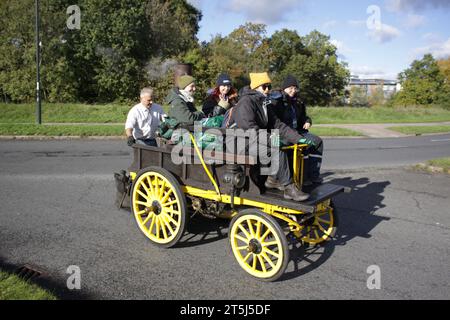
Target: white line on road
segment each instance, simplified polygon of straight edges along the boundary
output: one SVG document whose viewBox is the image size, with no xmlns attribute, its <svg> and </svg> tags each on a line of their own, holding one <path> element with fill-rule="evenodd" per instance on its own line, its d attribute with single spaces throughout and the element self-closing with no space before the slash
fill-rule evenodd
<svg viewBox="0 0 450 320">
<path fill-rule="evenodd" d="M 431 140 L 431 142 L 437 142 L 450 141 L 450 139 L 438 139 L 434 140 Z"/>
</svg>

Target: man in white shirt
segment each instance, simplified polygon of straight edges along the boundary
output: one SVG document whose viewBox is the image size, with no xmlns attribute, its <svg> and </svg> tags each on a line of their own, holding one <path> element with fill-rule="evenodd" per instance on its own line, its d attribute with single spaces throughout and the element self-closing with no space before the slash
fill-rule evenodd
<svg viewBox="0 0 450 320">
<path fill-rule="evenodd" d="M 155 138 L 155 133 L 159 125 L 165 118 L 167 116 L 160 105 L 153 103 L 152 97 L 153 97 L 153 88 L 142 88 L 140 96 L 140 103 L 131 108 L 128 114 L 125 126 L 125 131 L 128 138 L 127 143 L 130 147 L 135 143 L 143 144 L 151 146 L 157 146 Z"/>
</svg>

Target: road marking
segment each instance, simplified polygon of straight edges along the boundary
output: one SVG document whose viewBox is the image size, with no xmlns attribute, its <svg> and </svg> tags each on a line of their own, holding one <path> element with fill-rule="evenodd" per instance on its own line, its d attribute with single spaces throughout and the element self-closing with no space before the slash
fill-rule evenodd
<svg viewBox="0 0 450 320">
<path fill-rule="evenodd" d="M 431 142 L 437 142 L 450 141 L 450 139 L 438 139 L 434 140 L 431 140 Z"/>
</svg>

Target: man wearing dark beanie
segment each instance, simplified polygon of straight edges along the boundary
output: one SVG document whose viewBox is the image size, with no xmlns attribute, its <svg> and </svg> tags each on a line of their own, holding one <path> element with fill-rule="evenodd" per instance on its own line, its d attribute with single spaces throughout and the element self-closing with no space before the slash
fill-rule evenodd
<svg viewBox="0 0 450 320">
<path fill-rule="evenodd" d="M 297 88 L 299 88 L 298 82 L 296 78 L 291 75 L 288 75 L 284 80 L 282 85 L 281 88 L 282 90 L 286 90 L 285 89 L 293 86 Z"/>
<path fill-rule="evenodd" d="M 304 139 L 304 143 L 310 146 L 306 151 L 305 158 L 305 174 L 304 185 L 310 185 L 314 183 L 321 183 L 320 172 L 323 150 L 323 142 L 321 138 L 310 133 L 309 130 L 312 124 L 311 118 L 307 116 L 305 104 L 298 99 L 299 85 L 297 80 L 293 75 L 288 75 L 283 81 L 281 87 L 281 92 L 273 95 L 275 101 L 273 107 L 276 114 L 284 123 L 301 134 Z"/>
</svg>

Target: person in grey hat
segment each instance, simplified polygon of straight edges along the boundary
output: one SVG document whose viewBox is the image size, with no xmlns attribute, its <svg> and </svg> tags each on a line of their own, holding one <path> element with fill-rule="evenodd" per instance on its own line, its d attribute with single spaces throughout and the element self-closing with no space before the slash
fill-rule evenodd
<svg viewBox="0 0 450 320">
<path fill-rule="evenodd" d="M 166 103 L 170 105 L 169 116 L 170 117 L 175 119 L 179 122 L 184 124 L 191 125 L 196 121 L 202 120 L 205 116 L 203 112 L 196 109 L 194 103 L 194 94 L 196 89 L 195 84 L 195 78 L 189 75 L 182 75 L 178 80 L 178 87 L 175 87 L 169 91 L 169 93 L 166 99 Z"/>
<path fill-rule="evenodd" d="M 219 76 L 216 82 L 216 86 L 211 93 L 206 99 L 203 105 L 202 110 L 207 117 L 222 115 L 228 110 L 235 106 L 237 102 L 237 90 L 233 88 L 231 79 L 228 74 L 222 72 Z"/>
<path fill-rule="evenodd" d="M 322 161 L 323 149 L 323 142 L 321 138 L 310 133 L 309 130 L 312 125 L 312 121 L 306 112 L 306 105 L 298 98 L 299 84 L 296 78 L 289 74 L 284 80 L 281 86 L 281 91 L 272 95 L 274 111 L 280 120 L 303 136 L 305 145 L 306 144 L 310 145 L 305 154 L 305 174 L 304 185 L 307 186 L 315 183 L 319 184 L 323 181 L 320 177 L 320 170 Z"/>
</svg>

